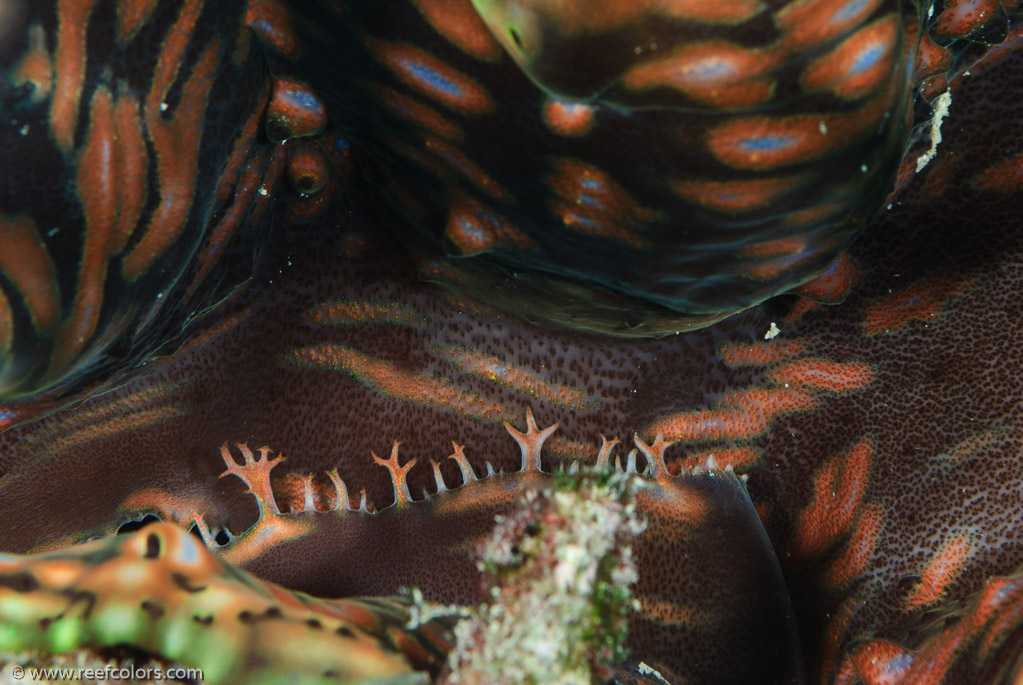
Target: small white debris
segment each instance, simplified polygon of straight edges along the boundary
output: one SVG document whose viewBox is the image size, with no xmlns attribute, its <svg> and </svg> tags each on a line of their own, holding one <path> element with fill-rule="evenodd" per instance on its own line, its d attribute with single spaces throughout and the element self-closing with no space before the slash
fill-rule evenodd
<svg viewBox="0 0 1023 685">
<path fill-rule="evenodd" d="M 932 3 L 929 8 L 928 11 L 927 19 L 929 20 L 933 15 L 934 11 L 934 4 Z"/>
<path fill-rule="evenodd" d="M 264 197 L 268 197 L 269 193 L 266 187 L 262 185 L 261 185 L 258 190 L 258 194 Z"/>
<path fill-rule="evenodd" d="M 818 127 L 821 134 L 823 135 L 827 135 L 828 131 L 826 124 L 823 120 L 821 120 Z"/>
<path fill-rule="evenodd" d="M 860 168 L 861 173 L 867 174 L 868 170 L 868 166 L 866 164 L 862 164 Z"/>
<path fill-rule="evenodd" d="M 25 136 L 29 133 L 30 129 L 30 125 L 26 124 L 19 129 L 19 134 L 23 136 Z"/>
<path fill-rule="evenodd" d="M 941 127 L 943 120 L 948 114 L 952 98 L 950 90 L 939 96 L 935 102 L 930 134 L 931 142 L 929 150 L 917 158 L 916 165 L 916 172 L 918 173 L 936 156 L 938 145 L 942 142 Z"/>
<path fill-rule="evenodd" d="M 770 340 L 774 338 L 779 335 L 781 331 L 775 322 L 771 322 L 769 329 L 764 335 L 764 340 Z"/>
<path fill-rule="evenodd" d="M 641 661 L 637 667 L 637 672 L 641 675 L 651 675 L 658 680 L 668 685 L 671 683 L 666 679 L 655 669 L 646 664 L 645 662 Z"/>
</svg>

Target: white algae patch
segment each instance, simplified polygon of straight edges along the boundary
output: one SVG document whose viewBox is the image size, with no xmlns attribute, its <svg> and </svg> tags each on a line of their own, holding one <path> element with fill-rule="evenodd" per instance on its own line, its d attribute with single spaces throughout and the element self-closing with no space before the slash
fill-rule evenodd
<svg viewBox="0 0 1023 685">
<path fill-rule="evenodd" d="M 937 98 L 934 104 L 934 113 L 932 118 L 930 135 L 931 143 L 929 150 L 917 158 L 916 165 L 916 172 L 920 172 L 937 154 L 937 149 L 942 140 L 941 128 L 943 120 L 948 114 L 952 99 L 950 90 L 944 93 Z"/>
<path fill-rule="evenodd" d="M 506 683 L 584 685 L 600 680 L 601 671 L 623 658 L 628 613 L 636 607 L 631 588 L 638 577 L 630 543 L 645 529 L 645 521 L 638 515 L 631 495 L 635 481 L 622 474 L 584 472 L 560 478 L 556 487 L 528 494 L 520 511 L 500 521 L 483 549 L 479 568 L 494 581 L 490 602 L 476 607 L 454 629 L 456 646 L 449 656 L 447 683 Z"/>
</svg>

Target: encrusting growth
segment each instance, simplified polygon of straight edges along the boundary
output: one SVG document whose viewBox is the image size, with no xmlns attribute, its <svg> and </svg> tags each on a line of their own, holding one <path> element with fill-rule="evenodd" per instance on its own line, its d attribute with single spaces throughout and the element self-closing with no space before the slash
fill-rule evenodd
<svg viewBox="0 0 1023 685">
<path fill-rule="evenodd" d="M 629 613 L 639 608 L 631 590 L 639 576 L 630 545 L 647 525 L 636 509 L 633 492 L 640 482 L 621 473 L 588 471 L 559 475 L 551 488 L 527 493 L 518 512 L 500 520 L 483 547 L 479 564 L 489 583 L 489 600 L 473 609 L 454 629 L 456 646 L 449 656 L 446 683 L 489 683 L 496 682 L 586 684 L 605 679 L 626 656 L 625 643 Z"/>
</svg>

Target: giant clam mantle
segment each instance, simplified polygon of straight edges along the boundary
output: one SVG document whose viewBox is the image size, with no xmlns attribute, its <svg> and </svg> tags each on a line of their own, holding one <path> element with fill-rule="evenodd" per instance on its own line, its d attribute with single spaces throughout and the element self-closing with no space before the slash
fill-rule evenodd
<svg viewBox="0 0 1023 685">
<path fill-rule="evenodd" d="M 518 649 L 498 669 L 537 661 L 535 606 L 560 607 L 558 616 L 600 616 L 581 649 L 557 655 L 564 679 L 616 679 L 623 682 L 1010 682 L 1020 675 L 1019 319 L 1022 85 L 1016 6 L 948 1 L 931 7 L 875 1 L 591 2 L 200 0 L 0 2 L 0 137 L 7 170 L 0 194 L 0 648 L 7 659 L 78 649 L 103 655 L 111 645 L 205 668 L 210 682 L 523 679 L 529 675 L 493 675 L 488 636 Z M 169 523 L 86 543 L 152 513 Z"/>
</svg>

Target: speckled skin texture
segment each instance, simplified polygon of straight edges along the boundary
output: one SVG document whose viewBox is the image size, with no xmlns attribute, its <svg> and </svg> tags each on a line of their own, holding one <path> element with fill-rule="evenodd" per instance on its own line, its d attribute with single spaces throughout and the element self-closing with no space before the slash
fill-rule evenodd
<svg viewBox="0 0 1023 685">
<path fill-rule="evenodd" d="M 212 528 L 240 533 L 256 519 L 250 498 L 237 478 L 217 478 L 225 468 L 218 449 L 224 444 L 268 445 L 288 458 L 273 474 L 281 509 L 302 501 L 298 478 L 312 472 L 320 509 L 330 508 L 327 470 L 337 467 L 357 508 L 362 487 L 372 508 L 384 508 L 393 500 L 391 478 L 370 456 L 386 457 L 397 439 L 402 463 L 417 459 L 407 478 L 413 500 L 436 490 L 428 460 L 444 460 L 457 440 L 480 477 L 488 460 L 499 470 L 517 469 L 520 458 L 502 423 L 522 426 L 527 405 L 542 426 L 562 424 L 546 446 L 544 467 L 570 459 L 594 460 L 603 435 L 629 441 L 634 430 L 650 442 L 657 430 L 680 441 L 666 451 L 669 464 L 704 463 L 710 453 L 749 476 L 748 488 L 782 565 L 811 682 L 873 683 L 891 675 L 912 682 L 907 661 L 857 659 L 885 639 L 937 668 L 922 682 L 1000 682 L 1012 673 L 1015 655 L 942 640 L 955 617 L 971 616 L 989 578 L 1015 573 L 1022 562 L 1018 466 L 1023 430 L 1020 345 L 1016 339 L 1023 254 L 1020 230 L 1020 103 L 1003 95 L 1023 91 L 1023 66 L 1013 38 L 953 84 L 955 95 L 939 154 L 922 172 L 903 176 L 900 191 L 851 250 L 856 286 L 844 305 L 820 307 L 781 297 L 704 331 L 647 342 L 552 332 L 456 299 L 422 283 L 388 232 L 372 195 L 356 178 L 348 195 L 316 223 L 281 234 L 251 291 L 214 315 L 186 348 L 118 389 L 0 435 L 0 499 L 0 546 L 18 552 L 52 548 L 104 533 L 149 511 L 186 522 L 197 511 Z M 267 575 L 330 593 L 331 570 L 281 548 L 247 562 Z M 1002 621 L 990 630 L 1008 646 L 1018 644 L 1017 595 L 1008 592 L 994 606 Z M 381 536 L 384 545 L 437 546 L 447 532 L 423 527 L 413 535 Z M 343 300 L 376 317 L 359 323 L 318 324 Z M 471 375 L 452 362 L 466 348 L 486 363 L 481 375 Z M 456 464 L 449 459 L 440 467 L 450 487 L 462 482 Z M 361 591 L 390 592 L 392 578 Z M 361 580 L 372 584 L 378 573 L 369 567 Z M 773 321 L 782 333 L 764 341 Z"/>
<path fill-rule="evenodd" d="M 853 249 L 859 283 L 847 303 L 798 314 L 799 302 L 779 299 L 705 332 L 640 343 L 541 332 L 457 301 L 416 282 L 412 269 L 365 227 L 331 224 L 293 236 L 294 245 L 264 278 L 264 294 L 170 361 L 118 391 L 58 416 L 4 434 L 4 499 L 20 504 L 1 513 L 6 545 L 14 550 L 55 544 L 84 529 L 98 534 L 141 512 L 113 513 L 132 492 L 152 488 L 209 501 L 207 521 L 239 532 L 245 523 L 240 483 L 215 478 L 223 468 L 216 448 L 225 441 L 273 445 L 289 458 L 278 470 L 300 474 L 338 468 L 355 500 L 364 486 L 371 506 L 384 507 L 392 500 L 387 471 L 373 464 L 369 452 L 385 455 L 393 440 L 402 441 L 401 454 L 421 460 L 408 476 L 413 499 L 435 489 L 425 460 L 445 457 L 456 439 L 482 476 L 482 458 L 505 470 L 517 468 L 518 454 L 496 418 L 484 420 L 371 391 L 348 372 L 298 368 L 286 356 L 297 347 L 341 343 L 410 372 L 439 373 L 488 402 L 533 407 L 540 423 L 562 422 L 557 435 L 586 446 L 577 454 L 566 444 L 563 453 L 593 458 L 601 434 L 624 437 L 673 412 L 720 406 L 727 392 L 772 384 L 767 375 L 780 364 L 738 367 L 718 354 L 726 343 L 770 349 L 795 342 L 805 346 L 797 358 L 866 364 L 872 372 L 864 388 L 840 383 L 820 392 L 813 410 L 787 412 L 768 421 L 769 431 L 712 441 L 698 438 L 668 449 L 669 463 L 709 449 L 751 446 L 760 457 L 741 467 L 781 558 L 798 615 L 811 677 L 829 680 L 847 666 L 847 644 L 864 637 L 884 637 L 912 648 L 921 644 L 934 611 L 979 590 L 988 576 L 1011 572 L 1021 561 L 1015 462 L 1020 451 L 1019 354 L 1010 328 L 1021 312 L 1015 293 L 1021 254 L 1014 195 L 977 190 L 990 164 L 984 141 L 1017 139 L 1019 116 L 1006 111 L 979 132 L 950 136 L 941 154 Z M 567 409 L 485 379 L 466 376 L 436 358 L 434 345 L 450 343 L 469 346 L 601 399 L 600 409 Z M 837 481 L 848 523 L 822 528 L 816 544 L 798 543 L 804 512 L 812 509 L 815 478 L 831 457 L 847 453 L 864 439 L 869 443 L 867 469 Z M 321 300 L 403 302 L 422 323 L 325 327 L 302 322 L 302 315 Z M 946 126 L 955 132 L 992 92 L 1020 79 L 1019 59 L 1008 58 L 973 76 Z M 930 602 L 918 591 L 919 579 L 944 542 L 959 535 L 970 551 Z M 830 576 L 871 509 L 878 534 L 842 583 Z M 263 566 L 270 576 L 295 562 L 289 554 L 276 563 L 270 551 Z M 89 417 L 132 396 L 132 410 Z M 146 412 L 169 406 L 180 415 L 150 420 Z M 761 340 L 773 320 L 783 329 L 779 338 Z M 35 494 L 43 482 L 49 499 L 66 503 L 57 509 Z M 449 461 L 444 480 L 455 486 L 461 477 Z M 172 388 L 164 398 L 144 399 L 155 388 Z M 971 231 L 961 231 L 961 216 L 970 216 Z M 356 215 L 366 209 L 355 197 Z"/>
<path fill-rule="evenodd" d="M 217 448 L 225 442 L 280 446 L 286 459 L 273 475 L 313 473 L 319 509 L 335 506 L 324 472 L 336 467 L 347 484 L 354 509 L 365 487 L 369 509 L 387 508 L 394 500 L 388 471 L 373 463 L 371 452 L 386 457 L 393 440 L 401 441 L 400 462 L 418 459 L 407 480 L 414 501 L 437 491 L 428 460 L 446 461 L 441 471 L 451 488 L 461 484 L 461 474 L 450 459 L 452 439 L 464 445 L 477 477 L 486 475 L 485 459 L 498 471 L 517 471 L 521 455 L 500 421 L 522 424 L 523 407 L 535 406 L 540 424 L 563 423 L 544 451 L 544 469 L 575 459 L 593 464 L 602 431 L 628 439 L 628 424 L 641 425 L 657 415 L 631 392 L 652 377 L 700 367 L 679 357 L 676 338 L 631 349 L 627 343 L 557 336 L 534 342 L 512 320 L 452 302 L 394 263 L 402 259 L 385 236 L 361 237 L 355 225 L 339 233 L 328 223 L 313 250 L 314 231 L 303 233 L 289 259 L 294 266 L 273 274 L 264 298 L 243 309 L 237 324 L 206 337 L 151 374 L 69 413 L 5 433 L 4 455 L 12 460 L 3 496 L 26 500 L 26 509 L 1 523 L 11 526 L 4 542 L 12 549 L 42 549 L 112 531 L 111 526 L 151 512 L 186 523 L 198 512 L 214 530 L 226 527 L 238 535 L 254 523 L 252 502 L 240 480 L 218 477 L 225 469 Z M 633 641 L 638 655 L 670 672 L 712 673 L 734 668 L 735 683 L 773 659 L 780 659 L 771 678 L 792 670 L 782 655 L 798 649 L 787 625 L 787 599 L 763 532 L 741 487 L 709 484 L 708 511 L 697 514 L 702 523 L 689 523 L 670 507 L 654 520 L 636 552 L 644 572 L 639 587 L 649 601 L 695 603 L 702 627 L 664 627 L 661 620 L 637 622 Z M 263 578 L 322 596 L 390 595 L 409 585 L 421 587 L 429 599 L 445 603 L 477 600 L 478 582 L 470 549 L 488 531 L 495 516 L 514 504 L 515 487 L 473 485 L 454 503 L 439 497 L 435 505 L 413 504 L 410 510 L 388 509 L 373 518 L 353 511 L 342 517 L 314 514 L 297 517 L 316 526 L 309 537 L 264 548 L 254 557 L 224 556 Z M 477 392 L 480 404 L 507 405 L 506 414 L 489 411 L 483 420 L 443 407 L 436 409 L 374 393 L 345 371 L 300 368 L 290 361 L 294 349 L 342 343 L 409 372 L 452 373 L 430 353 L 439 344 L 473 346 L 601 399 L 599 404 L 622 409 L 618 422 L 602 423 L 600 408 L 569 410 L 511 390 L 489 380 L 450 376 L 463 392 Z M 334 328 L 300 323 L 304 313 L 323 299 L 404 303 L 421 328 L 383 323 Z M 28 504 L 32 481 L 40 476 L 81 504 L 74 517 L 47 517 L 47 507 Z M 742 633 L 751 641 L 762 624 L 778 620 L 779 644 L 766 643 L 739 667 L 727 644 L 731 636 Z M 302 508 L 301 491 L 287 478 L 276 482 L 280 509 Z M 63 465 L 71 455 L 106 464 L 84 480 Z M 25 514 L 55 524 L 42 536 L 39 525 L 22 526 Z M 712 340 L 694 340 L 697 357 L 713 354 Z M 182 469 L 166 469 L 170 452 L 186 459 Z M 693 524 L 703 531 L 704 541 L 687 543 Z M 96 432 L 78 422 L 101 415 Z M 115 414 L 116 435 L 105 435 Z M 443 512 L 467 506 L 465 515 Z M 701 573 L 715 567 L 712 581 Z M 650 401 L 663 401 L 662 389 Z"/>
</svg>

